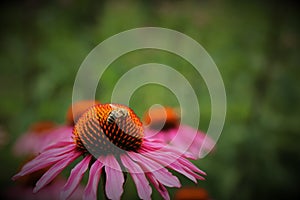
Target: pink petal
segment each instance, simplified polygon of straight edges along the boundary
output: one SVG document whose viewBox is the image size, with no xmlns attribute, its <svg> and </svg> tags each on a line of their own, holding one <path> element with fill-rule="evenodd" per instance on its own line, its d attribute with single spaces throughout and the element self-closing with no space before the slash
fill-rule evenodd
<svg viewBox="0 0 300 200">
<path fill-rule="evenodd" d="M 142 145 L 139 151 L 139 153 L 141 153 L 144 155 L 155 153 L 163 154 L 174 153 L 178 155 L 178 157 L 183 156 L 187 158 L 196 159 L 196 157 L 189 152 L 180 150 L 179 148 L 173 148 L 175 147 L 158 140 L 154 139 L 144 138 L 143 141 Z"/>
<path fill-rule="evenodd" d="M 60 146 L 56 145 L 58 146 L 50 145 L 53 147 L 49 149 L 43 151 L 40 155 L 46 156 L 50 156 L 52 157 L 64 154 L 68 152 L 73 151 L 76 149 L 76 145 L 73 143 L 69 143 L 62 146 Z"/>
<path fill-rule="evenodd" d="M 49 183 L 68 165 L 81 155 L 81 153 L 77 152 L 73 153 L 69 158 L 69 156 L 66 158 L 62 160 L 61 160 L 52 166 L 39 180 L 36 184 L 36 185 L 33 191 L 35 193 L 39 191 L 42 188 Z"/>
<path fill-rule="evenodd" d="M 197 147 L 194 143 L 200 143 L 202 144 L 200 149 L 198 148 L 194 148 L 196 149 L 191 148 L 191 152 L 193 152 L 193 150 L 198 157 L 198 158 L 202 158 L 204 154 L 204 153 L 208 153 L 214 149 L 216 143 L 212 138 L 205 134 L 201 132 L 200 131 L 193 143 L 192 146 L 193 147 Z"/>
<path fill-rule="evenodd" d="M 131 175 L 135 183 L 138 193 L 139 197 L 142 199 L 151 199 L 151 196 L 152 190 L 146 177 L 143 171 L 140 166 L 129 158 L 129 157 L 125 155 L 120 157 L 123 164 L 127 169 Z"/>
<path fill-rule="evenodd" d="M 173 163 L 169 165 L 170 168 L 182 174 L 194 182 L 197 183 L 197 179 L 196 178 L 193 174 L 189 173 L 179 165 L 177 163 Z"/>
<path fill-rule="evenodd" d="M 42 135 L 38 138 L 38 141 L 34 141 L 40 145 L 35 144 L 36 148 L 35 147 L 35 152 L 38 153 L 43 151 L 46 149 L 48 149 L 48 147 L 53 145 L 53 144 L 57 146 L 58 144 L 56 143 L 66 142 L 70 142 L 74 143 L 72 140 L 72 132 L 73 128 L 69 126 L 63 126 L 59 127 L 49 131 L 46 133 Z"/>
<path fill-rule="evenodd" d="M 183 158 L 180 158 L 178 159 L 179 163 L 180 163 L 190 169 L 202 175 L 206 175 L 206 173 L 198 168 L 192 163 L 188 160 Z"/>
<path fill-rule="evenodd" d="M 23 167 L 21 171 L 14 176 L 13 175 L 12 180 L 15 180 L 23 176 L 39 170 L 50 166 L 51 165 L 59 161 L 68 157 L 69 157 L 70 153 L 66 153 L 65 155 L 55 156 L 57 157 L 48 157 L 41 154 L 41 155 L 30 161 L 26 164 Z"/>
<path fill-rule="evenodd" d="M 201 176 L 195 173 L 195 172 L 199 173 L 203 175 L 207 175 L 206 174 L 195 166 L 190 162 L 184 158 L 180 157 L 179 157 L 173 153 L 169 153 L 164 155 L 156 153 L 146 155 L 152 160 L 154 160 L 159 163 L 163 165 L 163 166 L 167 166 L 172 169 L 180 173 L 181 173 L 190 179 L 195 182 L 197 182 L 196 179 L 203 180 L 205 179 Z"/>
<path fill-rule="evenodd" d="M 14 153 L 17 155 L 21 155 L 32 154 L 36 155 L 40 152 L 47 148 L 53 144 L 59 141 L 65 141 L 72 142 L 72 130 L 73 128 L 69 126 L 62 126 L 43 132 L 42 134 L 38 134 L 35 132 L 28 132 L 26 133 L 18 139 L 14 146 Z"/>
<path fill-rule="evenodd" d="M 183 167 L 184 170 L 189 174 L 199 180 L 205 180 L 205 178 L 196 173 L 190 169 L 186 167 Z"/>
<path fill-rule="evenodd" d="M 159 139 L 163 140 L 165 145 L 161 147 L 156 149 L 161 149 L 161 151 L 163 151 L 167 150 L 169 145 L 165 144 L 169 144 L 172 146 L 177 148 L 177 152 L 181 152 L 181 154 L 183 154 L 188 158 L 196 159 L 201 157 L 206 153 L 213 149 L 215 143 L 209 136 L 202 132 L 189 126 L 185 125 L 181 125 L 180 127 L 175 129 L 171 129 L 167 131 L 161 131 L 157 133 L 157 134 L 153 136 L 152 130 L 149 130 L 145 129 L 145 134 L 148 135 L 152 135 L 151 137 L 145 138 L 147 139 L 151 142 L 152 139 Z M 148 146 L 150 145 L 148 144 L 147 143 L 145 148 L 151 151 Z M 155 145 L 157 145 L 156 142 Z"/>
<path fill-rule="evenodd" d="M 73 141 L 65 140 L 61 140 L 63 141 L 58 141 L 50 145 L 45 147 L 43 150 L 43 152 L 48 150 L 50 149 L 62 147 L 71 145 L 71 144 L 75 145 Z"/>
<path fill-rule="evenodd" d="M 167 190 L 161 183 L 156 180 L 154 176 L 150 173 L 146 173 L 147 176 L 150 181 L 156 189 L 161 195 L 165 200 L 169 200 L 170 199 L 169 194 Z"/>
<path fill-rule="evenodd" d="M 144 148 L 149 151 L 156 150 L 163 148 L 166 144 L 165 142 L 159 139 L 147 138 L 146 136 L 144 139 L 143 137 L 143 142 L 141 147 Z"/>
<path fill-rule="evenodd" d="M 213 149 L 214 145 L 214 143 L 212 139 L 207 135 L 206 134 L 191 127 L 186 125 L 182 125 L 177 129 L 169 131 L 172 132 L 177 132 L 176 136 L 173 139 L 170 144 L 175 146 L 179 148 L 183 152 L 187 151 L 191 153 L 196 157 L 198 158 L 202 156 L 204 152 L 208 152 Z"/>
<path fill-rule="evenodd" d="M 123 192 L 123 188 L 124 178 L 123 172 L 121 170 L 120 166 L 114 156 L 106 156 L 102 158 L 105 164 L 106 179 L 106 183 L 105 188 L 106 194 L 109 199 L 120 199 Z"/>
<path fill-rule="evenodd" d="M 100 178 L 101 173 L 103 165 L 102 163 L 97 160 L 96 160 L 92 166 L 91 167 L 89 174 L 89 179 L 86 187 L 84 192 L 83 199 L 84 200 L 96 200 L 97 198 L 97 193 L 98 185 Z"/>
<path fill-rule="evenodd" d="M 137 153 L 132 152 L 128 152 L 129 156 L 134 160 L 140 164 L 147 172 L 153 174 L 156 179 L 163 184 L 170 187 L 180 187 L 181 185 L 177 177 L 172 175 L 168 170 L 159 164 L 152 160 Z"/>
<path fill-rule="evenodd" d="M 68 199 L 78 186 L 84 174 L 88 168 L 91 159 L 91 155 L 88 155 L 78 164 L 73 168 L 69 177 L 67 181 L 62 190 L 60 197 L 62 199 Z"/>
<path fill-rule="evenodd" d="M 197 182 L 195 177 L 189 173 L 184 170 L 182 165 L 180 164 L 176 161 L 172 163 L 169 162 L 175 159 L 169 155 L 164 156 L 153 154 L 151 154 L 151 159 L 152 159 L 161 164 L 164 166 L 167 166 L 172 169 L 184 175 L 190 179 L 195 182 Z"/>
</svg>

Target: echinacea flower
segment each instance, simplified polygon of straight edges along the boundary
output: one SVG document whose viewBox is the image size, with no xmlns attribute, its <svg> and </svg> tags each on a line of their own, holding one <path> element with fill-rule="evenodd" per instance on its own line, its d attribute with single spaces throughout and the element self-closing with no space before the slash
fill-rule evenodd
<svg viewBox="0 0 300 200">
<path fill-rule="evenodd" d="M 180 123 L 180 118 L 175 109 L 170 107 L 156 107 L 152 108 L 144 114 L 144 122 L 147 127 L 145 130 L 145 135 L 154 138 L 159 139 L 167 143 L 184 151 L 190 152 L 194 156 L 197 158 L 201 158 L 204 152 L 208 152 L 213 149 L 215 143 L 210 137 L 203 132 L 195 129 L 193 127 Z"/>
<path fill-rule="evenodd" d="M 184 154 L 169 146 L 152 139 L 145 138 L 143 127 L 141 122 L 134 112 L 129 108 L 125 106 L 117 104 L 99 104 L 93 106 L 83 113 L 76 123 L 72 131 L 73 137 L 67 137 L 45 148 L 44 151 L 33 160 L 27 163 L 13 178 L 15 180 L 25 175 L 46 167 L 50 167 L 39 180 L 34 189 L 36 193 L 52 180 L 74 161 L 80 157 L 82 158 L 72 170 L 68 179 L 61 192 L 61 198 L 66 199 L 71 195 L 78 185 L 86 171 L 89 169 L 89 178 L 83 195 L 83 199 L 96 199 L 98 186 L 101 174 L 105 177 L 105 195 L 110 199 L 120 199 L 123 192 L 123 185 L 125 181 L 123 172 L 128 172 L 131 176 L 136 186 L 138 195 L 142 199 L 150 199 L 152 191 L 149 182 L 153 185 L 156 190 L 161 194 L 164 199 L 169 199 L 169 195 L 165 186 L 172 187 L 180 187 L 180 183 L 177 177 L 167 170 L 171 169 L 184 175 L 195 182 L 203 179 L 204 172 L 199 169 L 187 159 L 188 154 Z"/>
</svg>

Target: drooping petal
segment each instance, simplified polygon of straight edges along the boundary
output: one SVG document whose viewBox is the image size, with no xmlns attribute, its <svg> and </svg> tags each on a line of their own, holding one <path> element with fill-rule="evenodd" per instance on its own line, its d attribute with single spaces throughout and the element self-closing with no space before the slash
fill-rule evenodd
<svg viewBox="0 0 300 200">
<path fill-rule="evenodd" d="M 84 200 L 96 200 L 97 198 L 97 193 L 98 185 L 100 178 L 101 173 L 103 165 L 102 163 L 97 160 L 96 160 L 92 166 L 91 167 L 89 174 L 89 179 L 86 187 L 84 192 L 83 199 Z"/>
<path fill-rule="evenodd" d="M 196 159 L 195 157 L 190 155 L 190 154 L 182 152 L 175 148 L 164 144 L 164 147 L 161 147 L 161 144 L 157 143 L 156 144 L 152 144 L 152 146 L 157 146 L 158 148 L 157 150 L 153 151 L 148 151 L 147 146 L 150 145 L 150 141 L 145 140 L 144 143 L 147 145 L 142 146 L 143 150 L 144 150 L 141 154 L 152 159 L 153 156 L 160 157 L 163 155 L 168 157 L 171 156 L 169 163 L 170 162 L 171 163 L 177 161 L 175 162 L 180 162 L 180 164 L 185 166 L 196 172 L 201 174 L 202 175 L 206 175 L 206 173 L 201 170 L 194 165 L 194 164 L 190 162 L 187 158 L 190 158 L 194 160 Z"/>
<path fill-rule="evenodd" d="M 180 157 L 180 155 L 176 155 L 173 153 L 166 154 L 163 156 L 160 154 L 156 152 L 155 153 L 147 154 L 148 157 L 152 160 L 154 160 L 159 163 L 180 173 L 184 175 L 190 179 L 195 182 L 197 182 L 197 180 L 195 179 L 204 180 L 204 178 L 198 174 L 196 173 L 200 173 L 202 175 L 206 175 L 205 173 L 196 167 L 190 162 L 184 158 Z"/>
<path fill-rule="evenodd" d="M 154 177 L 160 182 L 165 185 L 169 187 L 180 187 L 181 185 L 177 177 L 172 175 L 172 173 L 171 173 L 163 166 L 148 158 L 140 154 L 133 152 L 128 152 L 128 154 L 131 158 L 137 162 L 149 173 L 153 174 Z"/>
<path fill-rule="evenodd" d="M 189 174 L 199 180 L 205 180 L 205 178 L 195 172 L 188 168 L 189 167 L 184 166 L 183 169 Z"/>
<path fill-rule="evenodd" d="M 36 185 L 33 191 L 35 193 L 39 191 L 42 188 L 49 183 L 68 165 L 81 155 L 81 153 L 80 152 L 76 152 L 74 153 L 68 157 L 64 159 L 59 161 L 50 168 L 39 180 L 36 184 Z"/>
<path fill-rule="evenodd" d="M 197 182 L 196 178 L 192 175 L 191 174 L 186 172 L 183 168 L 182 165 L 178 164 L 175 157 L 169 154 L 167 155 L 162 156 L 154 153 L 148 155 L 151 159 L 156 161 L 157 162 L 174 170 L 184 175 L 190 179 L 195 182 Z"/>
<path fill-rule="evenodd" d="M 43 152 L 44 150 L 53 145 L 58 145 L 58 143 L 67 142 L 73 143 L 74 144 L 72 140 L 72 131 L 74 129 L 70 126 L 60 126 L 62 127 L 57 127 L 56 129 L 49 131 L 48 132 L 44 134 L 39 136 L 38 140 L 35 141 L 35 146 L 34 144 L 35 149 L 35 153 Z"/>
<path fill-rule="evenodd" d="M 62 199 L 68 199 L 78 186 L 84 174 L 88 168 L 91 159 L 91 155 L 88 155 L 79 163 L 73 168 L 69 177 L 67 181 L 62 190 L 60 197 Z"/>
<path fill-rule="evenodd" d="M 182 174 L 191 180 L 195 183 L 197 183 L 197 180 L 195 176 L 192 175 L 194 174 L 189 173 L 179 165 L 175 163 L 173 163 L 168 166 L 175 171 L 176 171 Z"/>
<path fill-rule="evenodd" d="M 148 173 L 146 173 L 147 176 L 149 180 L 153 185 L 156 189 L 161 195 L 165 200 L 170 200 L 169 194 L 166 188 L 158 181 L 157 181 L 153 175 L 154 174 Z"/>
<path fill-rule="evenodd" d="M 109 199 L 115 200 L 120 199 L 123 192 L 123 190 L 124 176 L 120 166 L 117 161 L 113 155 L 109 156 L 104 156 L 103 159 L 105 165 L 106 179 L 106 183 L 105 188 L 106 194 Z"/>
<path fill-rule="evenodd" d="M 141 199 L 151 199 L 151 196 L 152 190 L 146 177 L 143 171 L 139 165 L 130 159 L 127 155 L 124 155 L 120 157 L 123 164 L 127 169 L 131 175 L 136 186 L 138 194 Z"/>
<path fill-rule="evenodd" d="M 63 155 L 62 155 L 51 157 L 45 156 L 47 155 L 42 155 L 42 154 L 38 156 L 34 159 L 25 164 L 19 173 L 12 177 L 12 180 L 15 180 L 23 176 L 39 170 L 42 169 L 43 169 L 52 165 L 63 159 L 67 158 L 71 153 L 72 152 L 70 152 Z"/>
<path fill-rule="evenodd" d="M 71 145 L 75 145 L 73 141 L 67 140 L 61 140 L 56 142 L 52 144 L 51 144 L 43 149 L 43 153 L 44 152 L 50 149 L 62 147 Z"/>
<path fill-rule="evenodd" d="M 73 143 L 65 143 L 65 145 L 63 146 L 58 146 L 60 145 L 54 146 L 53 144 L 52 148 L 45 150 L 38 155 L 37 157 L 39 156 L 52 157 L 62 155 L 67 153 L 71 151 L 74 151 L 76 149 L 76 145 Z"/>
<path fill-rule="evenodd" d="M 180 164 L 181 164 L 194 171 L 202 175 L 206 175 L 206 173 L 198 168 L 192 163 L 188 160 L 181 157 L 178 159 L 178 160 Z"/>
<path fill-rule="evenodd" d="M 186 157 L 184 158 L 196 159 L 196 157 L 191 153 L 187 151 L 184 151 L 184 152 L 178 148 L 174 148 L 174 146 L 172 146 L 160 140 L 155 139 L 151 138 L 143 138 L 143 142 L 141 147 L 138 152 L 146 155 L 147 154 L 158 153 L 163 154 L 170 153 L 174 153 L 181 156 Z"/>
</svg>

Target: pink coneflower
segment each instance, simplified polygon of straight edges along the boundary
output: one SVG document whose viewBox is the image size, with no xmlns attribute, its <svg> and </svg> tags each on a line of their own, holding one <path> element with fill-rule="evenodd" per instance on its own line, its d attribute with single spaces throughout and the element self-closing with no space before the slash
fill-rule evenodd
<svg viewBox="0 0 300 200">
<path fill-rule="evenodd" d="M 170 173 L 167 168 L 174 170 L 186 176 L 195 182 L 205 179 L 201 176 L 206 174 L 200 170 L 186 159 L 188 154 L 183 154 L 175 149 L 153 140 L 147 139 L 144 135 L 143 126 L 139 119 L 131 109 L 125 106 L 116 104 L 98 104 L 87 110 L 77 121 L 72 132 L 74 137 L 67 138 L 45 148 L 43 152 L 34 159 L 25 165 L 20 172 L 13 177 L 14 180 L 45 167 L 51 166 L 36 184 L 33 192 L 37 192 L 57 176 L 65 168 L 79 157 L 83 158 L 72 170 L 67 182 L 62 189 L 61 198 L 66 199 L 71 195 L 78 185 L 86 171 L 89 169 L 89 179 L 83 195 L 83 199 L 96 199 L 98 186 L 101 174 L 105 176 L 105 194 L 108 199 L 120 199 L 123 192 L 123 185 L 125 181 L 123 172 L 129 172 L 136 186 L 139 197 L 143 199 L 150 199 L 152 191 L 149 182 L 157 189 L 164 199 L 169 199 L 169 195 L 165 186 L 172 187 L 180 187 L 180 183 L 177 177 Z"/>
<path fill-rule="evenodd" d="M 145 130 L 145 135 L 154 138 L 159 139 L 171 145 L 180 149 L 180 150 L 189 152 L 197 158 L 202 156 L 205 152 L 208 152 L 213 149 L 215 143 L 212 139 L 203 132 L 195 129 L 187 125 L 180 124 L 180 118 L 178 114 L 175 109 L 168 107 L 157 107 L 151 109 L 145 113 L 144 118 L 144 122 L 147 127 Z"/>
</svg>

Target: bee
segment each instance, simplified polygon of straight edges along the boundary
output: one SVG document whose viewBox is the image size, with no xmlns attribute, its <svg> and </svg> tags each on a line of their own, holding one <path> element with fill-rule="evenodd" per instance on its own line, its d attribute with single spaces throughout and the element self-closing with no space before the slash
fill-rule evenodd
<svg viewBox="0 0 300 200">
<path fill-rule="evenodd" d="M 111 124 L 115 123 L 116 119 L 123 117 L 126 117 L 128 115 L 128 111 L 126 109 L 122 108 L 116 108 L 112 110 L 109 114 L 107 118 L 107 122 L 110 124 Z"/>
</svg>

